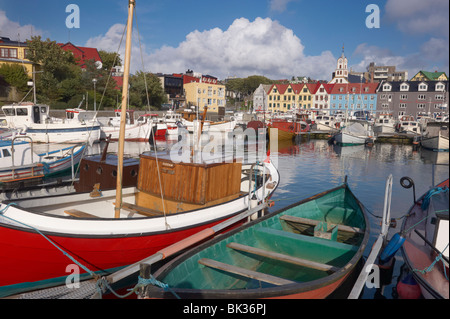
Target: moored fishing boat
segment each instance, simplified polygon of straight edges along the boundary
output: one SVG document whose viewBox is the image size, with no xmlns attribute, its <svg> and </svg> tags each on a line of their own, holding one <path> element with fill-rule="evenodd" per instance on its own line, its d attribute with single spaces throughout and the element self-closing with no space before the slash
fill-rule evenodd
<svg viewBox="0 0 450 319">
<path fill-rule="evenodd" d="M 378 134 L 391 133 L 395 133 L 397 121 L 393 118 L 392 114 L 380 114 L 376 120 L 375 120 L 373 129 L 374 133 Z"/>
<path fill-rule="evenodd" d="M 295 138 L 299 134 L 302 132 L 308 132 L 310 129 L 309 124 L 303 121 L 296 121 L 280 119 L 272 119 L 268 125 L 269 131 L 269 136 L 272 129 L 278 129 L 278 140 L 291 140 Z"/>
<path fill-rule="evenodd" d="M 420 143 L 422 147 L 435 151 L 449 151 L 449 137 L 447 136 L 443 136 L 440 132 L 439 135 L 431 137 L 425 137 L 420 140 Z"/>
<path fill-rule="evenodd" d="M 36 152 L 33 146 L 33 141 L 28 141 L 28 137 L 16 137 L 12 140 L 0 141 L 0 150 L 2 155 L 0 158 L 0 190 L 4 191 L 14 189 L 25 186 L 34 185 L 42 182 L 44 178 L 63 175 L 71 172 L 74 176 L 74 172 L 84 153 L 85 145 L 65 146 L 57 147 L 50 151 L 42 152 Z"/>
<path fill-rule="evenodd" d="M 354 122 L 342 128 L 338 133 L 333 136 L 334 141 L 338 144 L 344 146 L 359 145 L 368 143 L 368 141 L 373 140 L 373 135 L 371 131 L 366 129 L 362 124 L 358 122 Z"/>
<path fill-rule="evenodd" d="M 414 277 L 415 281 L 419 284 L 423 297 L 427 299 L 449 299 L 449 259 L 449 181 L 448 179 L 426 193 L 413 204 L 408 213 L 402 225 L 400 234 L 403 242 L 401 246 L 401 250 L 406 264 Z"/>
<path fill-rule="evenodd" d="M 134 110 L 129 110 L 129 108 L 126 112 L 126 120 L 124 138 L 126 141 L 145 142 L 149 140 L 152 130 L 155 125 L 150 118 L 145 117 L 141 117 L 136 121 L 134 114 Z M 118 140 L 120 135 L 120 124 L 121 110 L 115 110 L 115 117 L 110 118 L 107 124 L 101 127 L 101 138 L 105 139 L 109 136 L 111 136 L 111 140 Z"/>
<path fill-rule="evenodd" d="M 191 299 L 202 298 L 209 299 L 224 298 L 228 299 L 269 298 L 325 298 L 341 286 L 354 270 L 364 251 L 369 237 L 369 226 L 362 205 L 345 184 L 341 186 L 311 197 L 281 210 L 272 213 L 200 245 L 161 267 L 154 274 L 154 279 L 164 285 L 165 289 L 150 286 L 145 289 L 141 298 L 172 298 Z"/>
<path fill-rule="evenodd" d="M 91 197 L 91 193 L 86 193 L 25 199 L 21 201 L 3 202 L 0 209 L 0 266 L 0 297 L 26 291 L 64 284 L 68 277 L 67 268 L 74 266 L 79 267 L 82 279 L 117 270 L 144 258 L 190 235 L 228 219 L 249 208 L 254 196 L 259 203 L 269 198 L 278 185 L 279 175 L 273 163 L 245 164 L 233 159 L 222 162 L 176 162 L 156 156 L 141 155 L 137 187 L 122 188 L 123 172 L 126 113 L 130 65 L 131 39 L 135 1 L 129 0 L 121 116 L 118 148 L 117 183 L 116 190 L 99 192 L 101 196 Z"/>
<path fill-rule="evenodd" d="M 19 131 L 22 136 L 28 136 L 32 138 L 35 143 L 84 143 L 88 142 L 91 144 L 100 140 L 100 123 L 94 118 L 91 119 L 79 118 L 80 112 L 77 112 L 73 109 L 66 110 L 66 119 L 58 119 L 49 116 L 49 107 L 45 105 L 39 105 L 32 103 L 18 103 L 20 104 L 6 105 L 2 107 L 8 127 Z"/>
<path fill-rule="evenodd" d="M 437 122 L 428 123 L 426 130 L 420 140 L 421 146 L 427 149 L 434 151 L 449 151 L 449 129 L 448 124 Z"/>
</svg>

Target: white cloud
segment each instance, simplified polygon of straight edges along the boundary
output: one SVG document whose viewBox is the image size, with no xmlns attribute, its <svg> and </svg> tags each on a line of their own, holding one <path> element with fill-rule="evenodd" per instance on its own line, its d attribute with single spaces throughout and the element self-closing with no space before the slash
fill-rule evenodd
<svg viewBox="0 0 450 319">
<path fill-rule="evenodd" d="M 354 71 L 365 71 L 370 62 L 375 62 L 376 65 L 396 66 L 398 71 L 408 71 L 409 79 L 419 71 L 424 70 L 431 71 L 436 70 L 443 71 L 448 73 L 449 67 L 449 62 L 448 53 L 449 55 L 448 41 L 440 39 L 432 38 L 422 45 L 418 51 L 404 56 L 400 56 L 387 49 L 369 45 L 366 43 L 360 44 L 353 53 L 353 57 L 360 57 L 361 61 L 357 64 L 351 66 Z"/>
<path fill-rule="evenodd" d="M 317 56 L 304 56 L 304 47 L 300 40 L 291 30 L 268 18 L 264 19 L 258 18 L 252 22 L 244 18 L 235 20 L 229 28 L 225 31 L 218 28 L 202 31 L 197 30 L 188 34 L 185 40 L 176 47 L 164 46 L 152 52 L 148 52 L 143 47 L 143 57 L 146 71 L 168 73 L 180 73 L 190 69 L 200 73 L 213 75 L 222 79 L 228 76 L 244 77 L 257 74 L 266 76 L 273 79 L 289 78 L 295 75 L 306 75 L 314 78 L 325 79 L 330 79 L 336 65 L 336 58 L 328 50 Z M 116 52 L 123 30 L 124 25 L 113 25 L 106 34 L 91 38 L 85 45 Z M 133 61 L 132 72 L 142 68 L 139 48 L 137 46 L 137 40 L 133 41 Z"/>
<path fill-rule="evenodd" d="M 87 47 L 93 47 L 99 50 L 104 50 L 108 52 L 119 52 L 122 62 L 124 61 L 126 40 L 126 26 L 123 24 L 116 24 L 111 26 L 105 35 L 99 35 L 88 40 L 85 45 Z M 131 65 L 131 72 L 143 69 L 142 65 L 141 50 L 142 49 L 143 57 L 145 60 L 148 56 L 145 45 L 142 42 L 142 35 L 141 38 L 141 45 L 140 47 L 138 36 L 136 31 L 134 30 L 132 38 Z"/>
<path fill-rule="evenodd" d="M 32 38 L 30 36 L 35 36 L 42 35 L 43 31 L 35 28 L 33 25 L 26 25 L 22 26 L 18 23 L 10 20 L 6 15 L 5 11 L 0 10 L 0 36 L 7 37 L 15 41 L 24 41 Z"/>
<path fill-rule="evenodd" d="M 435 36 L 446 36 L 448 39 L 449 31 L 449 0 L 388 0 L 385 7 L 386 15 L 389 21 L 396 23 L 398 27 L 402 32 L 413 35 L 416 34 L 427 34 Z"/>
</svg>

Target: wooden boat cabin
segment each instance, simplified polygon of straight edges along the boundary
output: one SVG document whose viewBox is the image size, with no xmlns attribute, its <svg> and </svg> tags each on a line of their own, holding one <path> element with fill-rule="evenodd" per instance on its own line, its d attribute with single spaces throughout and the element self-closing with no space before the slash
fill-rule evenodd
<svg viewBox="0 0 450 319">
<path fill-rule="evenodd" d="M 166 159 L 157 158 L 143 154 L 140 157 L 140 171 L 147 173 L 139 175 L 137 187 L 139 191 L 136 196 L 136 205 L 154 210 L 171 214 L 220 204 L 240 197 L 242 163 L 238 162 L 228 163 L 197 164 L 193 163 L 175 163 Z M 160 185 L 165 185 L 161 192 Z M 164 200 L 164 210 L 162 204 Z"/>
</svg>

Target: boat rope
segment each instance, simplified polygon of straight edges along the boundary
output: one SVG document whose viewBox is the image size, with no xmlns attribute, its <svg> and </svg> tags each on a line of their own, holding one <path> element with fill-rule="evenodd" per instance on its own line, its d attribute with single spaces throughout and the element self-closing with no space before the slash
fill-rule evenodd
<svg viewBox="0 0 450 319">
<path fill-rule="evenodd" d="M 447 245 L 443 251 L 437 256 L 430 266 L 429 266 L 422 270 L 417 269 L 413 269 L 414 272 L 418 272 L 422 274 L 423 275 L 427 274 L 427 273 L 432 271 L 436 263 L 442 259 L 443 254 L 449 246 L 449 244 L 447 244 Z M 443 261 L 443 272 L 445 276 L 445 277 L 448 281 L 448 277 L 446 271 L 445 264 Z"/>
<path fill-rule="evenodd" d="M 442 193 L 448 192 L 449 190 L 449 188 L 445 187 L 444 188 L 440 187 L 438 187 L 431 189 L 424 197 L 424 198 L 422 202 L 422 207 L 421 205 L 422 210 L 426 210 L 428 207 L 430 203 L 431 198 L 435 195 Z"/>
<path fill-rule="evenodd" d="M 124 299 L 134 294 L 138 294 L 138 289 L 143 288 L 149 285 L 157 286 L 163 289 L 164 291 L 172 293 L 177 299 L 181 299 L 169 286 L 169 285 L 164 283 L 157 280 L 150 274 L 150 278 L 146 279 L 138 275 L 138 282 L 133 288 L 129 289 L 128 293 L 122 295 L 117 293 L 110 285 L 105 277 L 100 278 L 97 282 L 97 291 L 100 296 L 105 293 L 107 288 L 115 297 L 120 299 Z"/>
<path fill-rule="evenodd" d="M 432 215 L 428 215 L 426 216 L 416 223 L 407 229 L 403 231 L 403 234 L 405 234 L 412 230 L 414 228 L 421 223 L 430 217 L 432 217 Z"/>
<path fill-rule="evenodd" d="M 13 221 L 13 222 L 34 230 L 61 252 L 68 258 L 74 262 L 77 265 L 88 273 L 94 278 L 98 277 L 99 276 L 89 269 L 84 265 L 78 261 L 68 253 L 65 251 L 49 238 L 38 229 L 34 227 L 21 222 L 14 219 L 5 215 L 4 214 L 11 205 L 18 205 L 15 203 L 10 203 L 2 209 L 0 211 L 0 215 L 9 220 Z"/>
<path fill-rule="evenodd" d="M 177 299 L 181 299 L 170 287 L 169 285 L 164 283 L 157 280 L 151 275 L 150 274 L 150 278 L 146 279 L 139 276 L 138 279 L 138 285 L 142 286 L 140 287 L 146 287 L 144 286 L 151 285 L 156 286 L 161 288 L 165 291 L 172 293 Z"/>
</svg>

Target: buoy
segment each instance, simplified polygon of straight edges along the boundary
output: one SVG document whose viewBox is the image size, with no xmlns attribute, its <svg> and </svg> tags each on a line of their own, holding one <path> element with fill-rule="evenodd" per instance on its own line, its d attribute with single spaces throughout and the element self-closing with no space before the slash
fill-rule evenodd
<svg viewBox="0 0 450 319">
<path fill-rule="evenodd" d="M 422 294 L 419 286 L 413 277 L 412 274 L 409 274 L 397 284 L 397 290 L 399 298 L 408 300 L 420 299 Z"/>
<path fill-rule="evenodd" d="M 387 263 L 393 257 L 403 244 L 405 240 L 405 238 L 398 233 L 396 233 L 391 239 L 388 244 L 382 252 L 379 259 L 380 259 L 380 263 L 383 264 Z"/>
</svg>

